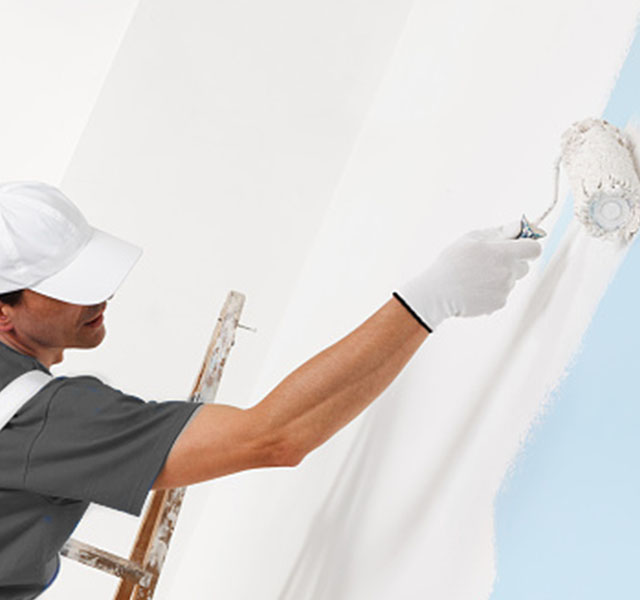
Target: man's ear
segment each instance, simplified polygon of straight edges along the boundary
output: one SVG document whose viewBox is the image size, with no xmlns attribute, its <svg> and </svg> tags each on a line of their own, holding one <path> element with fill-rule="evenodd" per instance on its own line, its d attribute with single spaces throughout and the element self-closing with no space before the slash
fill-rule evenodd
<svg viewBox="0 0 640 600">
<path fill-rule="evenodd" d="M 11 317 L 11 306 L 7 304 L 0 302 L 0 332 L 8 332 L 13 329 L 13 325 Z"/>
</svg>

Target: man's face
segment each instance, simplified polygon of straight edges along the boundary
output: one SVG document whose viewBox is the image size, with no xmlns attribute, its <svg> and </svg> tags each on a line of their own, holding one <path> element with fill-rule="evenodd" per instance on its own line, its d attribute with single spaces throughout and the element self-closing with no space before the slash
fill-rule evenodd
<svg viewBox="0 0 640 600">
<path fill-rule="evenodd" d="M 66 348 L 92 348 L 98 346 L 105 337 L 106 332 L 101 314 L 106 308 L 106 301 L 96 305 L 88 306 L 77 305 L 57 300 L 30 290 L 24 290 L 21 300 L 15 307 L 0 303 L 0 340 L 22 352 L 36 357 L 47 366 L 62 360 L 62 351 Z M 99 316 L 96 322 L 89 322 Z"/>
</svg>

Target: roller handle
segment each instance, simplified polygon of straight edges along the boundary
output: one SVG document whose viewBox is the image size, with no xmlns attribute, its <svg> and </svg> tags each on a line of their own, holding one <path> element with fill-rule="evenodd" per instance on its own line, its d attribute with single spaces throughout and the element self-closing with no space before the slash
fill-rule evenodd
<svg viewBox="0 0 640 600">
<path fill-rule="evenodd" d="M 545 237 L 548 234 L 543 229 L 536 226 L 529 221 L 523 213 L 521 220 L 521 231 L 515 239 L 522 238 L 528 238 L 537 239 Z"/>
</svg>

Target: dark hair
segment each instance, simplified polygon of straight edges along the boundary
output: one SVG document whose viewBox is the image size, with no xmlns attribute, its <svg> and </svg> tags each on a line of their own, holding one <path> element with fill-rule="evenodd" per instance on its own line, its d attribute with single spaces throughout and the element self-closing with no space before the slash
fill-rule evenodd
<svg viewBox="0 0 640 600">
<path fill-rule="evenodd" d="M 24 290 L 16 290 L 8 293 L 0 294 L 0 303 L 4 303 L 11 306 L 15 306 L 20 303 Z"/>
</svg>

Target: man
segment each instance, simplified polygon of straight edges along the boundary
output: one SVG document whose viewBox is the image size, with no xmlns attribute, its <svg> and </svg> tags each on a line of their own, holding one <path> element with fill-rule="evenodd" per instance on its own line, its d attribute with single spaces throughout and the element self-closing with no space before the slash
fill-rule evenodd
<svg viewBox="0 0 640 600">
<path fill-rule="evenodd" d="M 298 465 L 304 457 L 358 415 L 388 386 L 432 331 L 447 317 L 489 314 L 503 306 L 516 280 L 528 273 L 528 263 L 542 252 L 538 241 L 518 238 L 519 224 L 471 232 L 446 248 L 431 266 L 397 288 L 387 302 L 357 328 L 297 368 L 256 405 L 246 410 L 226 405 L 181 401 L 149 402 L 111 387 L 92 376 L 50 377 L 49 367 L 62 361 L 65 348 L 96 348 L 105 337 L 104 314 L 108 302 L 142 253 L 138 247 L 90 226 L 63 192 L 39 181 L 0 184 L 0 415 L 4 393 L 12 402 L 0 433 L 0 598 L 15 600 L 35 599 L 54 579 L 59 569 L 59 551 L 92 501 L 139 516 L 149 490 L 185 486 L 246 469 Z M 15 395 L 15 382 L 34 373 L 45 380 L 29 394 Z"/>
</svg>

